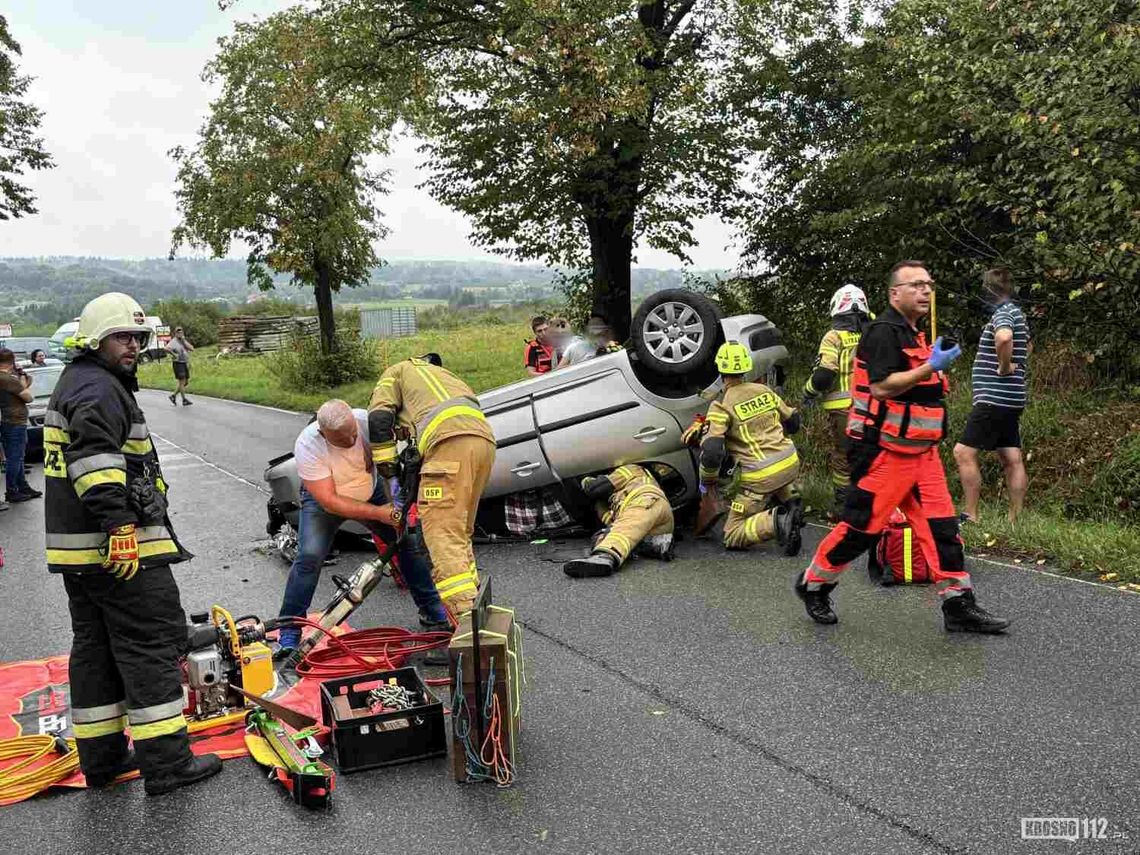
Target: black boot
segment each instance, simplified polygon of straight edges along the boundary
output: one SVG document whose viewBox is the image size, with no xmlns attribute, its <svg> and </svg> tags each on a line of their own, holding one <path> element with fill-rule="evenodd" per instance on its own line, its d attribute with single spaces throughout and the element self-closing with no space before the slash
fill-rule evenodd
<svg viewBox="0 0 1140 855">
<path fill-rule="evenodd" d="M 990 634 L 1003 633 L 1010 624 L 1010 620 L 990 614 L 976 603 L 973 591 L 967 591 L 962 594 L 945 600 L 942 605 L 945 629 L 949 632 L 969 632 Z"/>
<path fill-rule="evenodd" d="M 583 578 L 607 576 L 613 574 L 617 568 L 618 563 L 615 557 L 606 551 L 597 551 L 592 553 L 587 557 L 572 560 L 563 565 L 564 573 L 573 578 Z"/>
<path fill-rule="evenodd" d="M 796 577 L 795 588 L 795 593 L 804 603 L 807 614 L 814 621 L 821 624 L 834 624 L 838 622 L 837 616 L 831 607 L 829 595 L 830 591 L 836 587 L 834 583 L 824 584 L 820 586 L 819 590 L 812 591 L 808 590 L 802 572 Z"/>
<path fill-rule="evenodd" d="M 802 530 L 804 523 L 804 515 L 802 502 L 798 500 L 793 500 L 786 505 L 777 509 L 775 524 L 777 542 L 784 547 L 784 553 L 789 556 L 794 556 L 799 554 L 802 544 Z"/>
<path fill-rule="evenodd" d="M 117 763 L 105 771 L 96 771 L 89 773 L 84 773 L 87 785 L 91 788 L 101 788 L 110 784 L 121 775 L 138 770 L 138 762 L 133 750 L 128 750 L 127 754 Z"/>
<path fill-rule="evenodd" d="M 222 761 L 216 754 L 207 754 L 199 756 L 195 756 L 180 766 L 160 774 L 144 778 L 144 789 L 148 796 L 163 795 L 179 788 L 197 783 L 218 773 L 222 768 Z"/>
</svg>

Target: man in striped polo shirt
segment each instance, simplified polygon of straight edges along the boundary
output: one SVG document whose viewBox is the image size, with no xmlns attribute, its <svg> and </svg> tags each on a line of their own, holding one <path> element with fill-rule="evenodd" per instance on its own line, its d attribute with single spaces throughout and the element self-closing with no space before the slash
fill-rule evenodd
<svg viewBox="0 0 1140 855">
<path fill-rule="evenodd" d="M 992 316 L 983 329 L 972 371 L 973 405 L 961 441 L 953 448 L 964 496 L 963 521 L 977 521 L 979 499 L 982 482 L 978 459 L 979 450 L 995 450 L 1001 462 L 1010 496 L 1009 521 L 1014 523 L 1022 508 L 1028 484 L 1021 448 L 1020 418 L 1027 402 L 1026 378 L 1028 357 L 1031 347 L 1029 330 L 1023 311 L 1013 302 L 1014 286 L 1008 269 L 998 268 L 987 271 L 983 277 L 983 297 L 993 310 Z"/>
</svg>

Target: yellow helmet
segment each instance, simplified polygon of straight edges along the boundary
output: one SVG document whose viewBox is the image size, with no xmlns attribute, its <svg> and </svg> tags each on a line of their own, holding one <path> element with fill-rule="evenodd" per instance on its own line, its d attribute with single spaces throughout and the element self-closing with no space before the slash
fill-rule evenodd
<svg viewBox="0 0 1140 855">
<path fill-rule="evenodd" d="M 753 369 L 753 363 L 751 354 L 748 348 L 734 340 L 725 342 L 718 350 L 715 358 L 718 371 L 723 375 L 744 375 Z"/>
<path fill-rule="evenodd" d="M 101 342 L 106 336 L 120 332 L 144 333 L 148 338 L 142 342 L 141 348 L 146 349 L 152 329 L 146 325 L 144 310 L 134 299 L 124 293 L 110 292 L 93 299 L 84 308 L 80 316 L 75 336 L 65 340 L 65 346 L 80 349 L 97 350 Z"/>
</svg>

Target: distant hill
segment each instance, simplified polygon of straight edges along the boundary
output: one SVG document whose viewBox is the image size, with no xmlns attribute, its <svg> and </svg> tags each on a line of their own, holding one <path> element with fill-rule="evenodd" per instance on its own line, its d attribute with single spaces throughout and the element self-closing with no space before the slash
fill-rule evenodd
<svg viewBox="0 0 1140 855">
<path fill-rule="evenodd" d="M 45 257 L 41 258 L 0 258 L 0 321 L 21 319 L 37 323 L 55 323 L 75 316 L 87 301 L 101 293 L 114 290 L 128 292 L 146 306 L 163 299 L 178 298 L 239 303 L 257 291 L 247 283 L 244 260 L 156 259 L 131 260 L 81 257 Z M 554 296 L 555 270 L 537 265 L 521 265 L 488 261 L 416 260 L 395 260 L 373 271 L 369 285 L 344 290 L 336 299 L 339 304 L 413 296 L 446 298 L 462 290 L 474 290 L 486 301 L 538 300 Z M 633 292 L 639 295 L 684 284 L 681 270 L 634 269 Z M 289 286 L 287 277 L 278 277 L 276 297 L 310 303 L 309 293 Z"/>
</svg>

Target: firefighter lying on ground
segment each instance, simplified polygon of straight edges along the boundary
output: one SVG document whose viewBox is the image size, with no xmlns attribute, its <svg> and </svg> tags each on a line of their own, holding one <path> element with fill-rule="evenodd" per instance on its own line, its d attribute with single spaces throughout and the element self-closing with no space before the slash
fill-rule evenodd
<svg viewBox="0 0 1140 855">
<path fill-rule="evenodd" d="M 432 576 L 441 599 L 455 617 L 470 610 L 477 594 L 479 580 L 471 541 L 478 503 L 491 473 L 496 449 L 493 433 L 470 387 L 444 368 L 438 354 L 404 360 L 389 367 L 378 381 L 368 407 L 369 441 L 379 474 L 386 478 L 395 475 L 397 434 L 415 442 L 422 457 L 418 503 L 422 532 L 434 566 Z"/>
<path fill-rule="evenodd" d="M 582 480 L 582 487 L 588 497 L 598 503 L 598 511 L 605 526 L 595 538 L 595 544 L 589 556 L 567 562 L 563 567 L 564 573 L 574 578 L 606 576 L 616 571 L 632 554 L 664 560 L 673 560 L 674 520 L 669 501 L 652 474 L 641 466 L 629 464 L 619 467 L 606 476 L 591 476 Z"/>
<path fill-rule="evenodd" d="M 801 409 L 807 409 L 819 403 L 827 416 L 831 443 L 828 461 L 834 492 L 834 503 L 830 516 L 836 520 L 841 516 L 850 485 L 850 469 L 848 461 L 847 415 L 852 403 L 851 384 L 856 352 L 862 333 L 871 317 L 865 293 L 855 285 L 847 284 L 834 292 L 830 303 L 831 327 L 822 338 L 813 371 L 805 384 Z"/>
<path fill-rule="evenodd" d="M 716 497 L 717 483 L 724 461 L 731 455 L 739 474 L 739 489 L 731 500 L 723 534 L 724 545 L 731 549 L 745 549 L 774 537 L 788 555 L 799 554 L 804 518 L 798 482 L 800 464 L 795 446 L 787 435 L 799 431 L 801 416 L 766 385 L 744 380 L 753 365 L 748 349 L 734 340 L 722 344 L 715 359 L 725 389 L 710 406 L 701 443 L 700 474 L 702 495 Z"/>
</svg>

